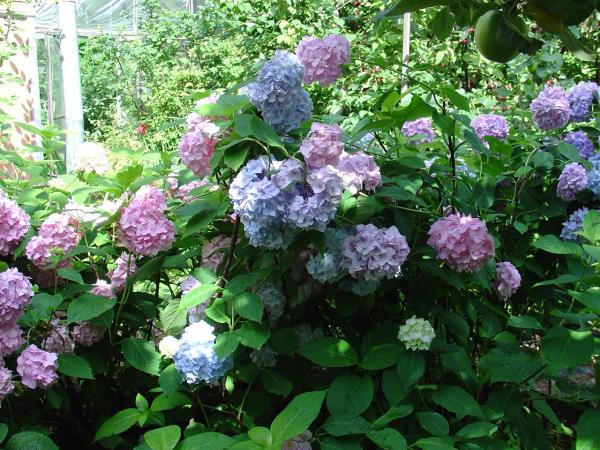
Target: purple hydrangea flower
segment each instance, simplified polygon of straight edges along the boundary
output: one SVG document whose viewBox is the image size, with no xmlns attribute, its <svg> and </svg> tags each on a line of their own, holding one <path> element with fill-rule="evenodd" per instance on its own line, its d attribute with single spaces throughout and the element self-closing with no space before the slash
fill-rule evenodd
<svg viewBox="0 0 600 450">
<path fill-rule="evenodd" d="M 13 374 L 10 370 L 4 367 L 0 367 L 0 402 L 8 395 L 13 392 L 15 386 L 12 378 Z"/>
<path fill-rule="evenodd" d="M 29 345 L 21 354 L 17 359 L 17 371 L 21 376 L 23 385 L 31 389 L 39 388 L 46 389 L 57 381 L 58 377 L 56 372 L 57 366 L 57 354 L 48 352 L 39 349 L 36 345 Z"/>
<path fill-rule="evenodd" d="M 412 121 L 404 122 L 402 129 L 402 133 L 407 139 L 416 136 L 418 137 L 409 141 L 411 145 L 418 145 L 432 142 L 435 137 L 432 120 L 428 118 L 423 118 Z"/>
<path fill-rule="evenodd" d="M 583 221 L 585 216 L 589 212 L 588 208 L 583 207 L 573 212 L 569 217 L 567 221 L 563 223 L 563 228 L 560 235 L 561 238 L 568 241 L 579 242 L 583 242 L 584 238 L 576 233 L 582 230 L 583 226 Z"/>
<path fill-rule="evenodd" d="M 337 125 L 329 125 L 314 122 L 308 135 L 302 142 L 299 152 L 303 153 L 308 169 L 318 169 L 327 165 L 335 165 L 337 164 L 344 149 L 342 138 L 343 130 Z"/>
<path fill-rule="evenodd" d="M 582 131 L 576 131 L 568 133 L 564 138 L 564 141 L 569 144 L 577 148 L 581 157 L 585 159 L 589 159 L 594 153 L 594 146 L 593 142 L 589 139 L 586 133 Z"/>
<path fill-rule="evenodd" d="M 362 278 L 368 281 L 377 281 L 383 278 L 392 278 L 399 275 L 401 266 L 405 261 L 410 251 L 406 239 L 394 225 L 388 228 L 378 228 L 370 223 L 366 225 L 357 225 L 356 234 L 348 237 L 344 240 L 342 252 L 343 253 L 342 264 L 354 278 Z"/>
<path fill-rule="evenodd" d="M 354 195 L 364 188 L 366 191 L 374 191 L 382 184 L 380 169 L 373 157 L 362 152 L 362 151 L 351 154 L 343 152 L 337 167 L 342 181 L 343 187 L 349 191 Z"/>
<path fill-rule="evenodd" d="M 30 228 L 30 219 L 28 215 L 23 209 L 18 206 L 16 202 L 8 198 L 2 189 L 0 189 L 0 255 L 7 255 L 14 250 Z"/>
<path fill-rule="evenodd" d="M 33 296 L 33 289 L 29 279 L 22 274 L 15 268 L 11 268 L 0 273 L 0 324 L 6 324 L 15 323 L 21 317 L 26 306 L 30 301 Z"/>
<path fill-rule="evenodd" d="M 557 187 L 557 195 L 562 199 L 566 201 L 571 201 L 576 198 L 576 194 L 586 189 L 588 184 L 588 180 L 586 171 L 584 167 L 577 163 L 569 163 L 564 168 L 559 178 L 559 181 Z"/>
<path fill-rule="evenodd" d="M 533 120 L 541 130 L 548 130 L 561 127 L 567 124 L 570 118 L 570 105 L 569 100 L 565 91 L 562 87 L 554 86 L 547 86 L 530 105 Z"/>
<path fill-rule="evenodd" d="M 589 117 L 591 106 L 596 95 L 599 95 L 600 87 L 596 82 L 580 82 L 571 88 L 568 93 L 568 97 L 570 104 L 572 122 L 585 122 Z"/>
<path fill-rule="evenodd" d="M 502 116 L 494 114 L 481 114 L 473 119 L 471 122 L 471 126 L 479 138 L 487 144 L 485 141 L 485 137 L 493 137 L 503 142 L 508 137 L 509 129 L 507 120 Z"/>
<path fill-rule="evenodd" d="M 38 231 L 38 236 L 34 236 L 27 244 L 25 253 L 28 259 L 39 269 L 48 269 L 52 262 L 52 255 L 57 251 L 64 255 L 68 254 L 78 243 L 82 234 L 77 230 L 75 221 L 66 213 L 59 214 L 53 213 L 43 222 Z"/>
<path fill-rule="evenodd" d="M 11 354 L 21 346 L 25 342 L 22 336 L 22 331 L 15 322 L 0 325 L 0 357 L 3 357 L 7 355 Z"/>
<path fill-rule="evenodd" d="M 60 323 L 58 318 L 53 318 L 50 323 L 50 329 L 48 334 L 44 340 L 42 346 L 45 351 L 60 354 L 69 354 L 74 353 L 75 343 L 72 338 L 67 327 L 64 323 Z"/>
<path fill-rule="evenodd" d="M 496 267 L 496 279 L 493 286 L 499 298 L 505 301 L 517 291 L 521 283 L 521 276 L 515 266 L 510 262 L 499 262 Z"/>
<path fill-rule="evenodd" d="M 101 326 L 97 326 L 88 321 L 84 321 L 76 325 L 73 330 L 73 338 L 77 344 L 86 347 L 88 347 L 101 340 L 105 334 L 106 328 Z"/>
<path fill-rule="evenodd" d="M 349 63 L 349 52 L 350 48 L 349 43 L 345 37 L 341 35 L 331 35 L 322 39 L 311 37 L 304 37 L 297 46 L 296 54 L 303 64 L 305 69 L 303 82 L 308 83 L 318 82 L 324 86 L 329 85 L 336 81 L 341 74 L 341 65 Z"/>
<path fill-rule="evenodd" d="M 270 281 L 267 281 L 260 285 L 256 291 L 256 295 L 261 299 L 268 317 L 269 321 L 272 325 L 276 324 L 283 314 L 286 306 L 286 298 L 280 288 Z"/>
<path fill-rule="evenodd" d="M 210 173 L 210 162 L 218 141 L 216 134 L 211 134 L 201 131 L 187 131 L 182 137 L 179 146 L 179 155 L 183 163 L 198 177 L 204 177 Z"/>
<path fill-rule="evenodd" d="M 297 128 L 303 122 L 309 119 L 312 113 L 312 102 L 308 94 L 301 85 L 304 73 L 304 69 L 299 59 L 295 56 L 286 51 L 277 50 L 273 58 L 266 63 L 260 70 L 256 81 L 246 86 L 246 92 L 251 101 L 262 113 L 263 119 L 279 133 L 286 133 Z"/>
<path fill-rule="evenodd" d="M 135 262 L 135 257 L 124 252 L 115 261 L 116 268 L 108 272 L 108 276 L 111 282 L 111 286 L 114 292 L 117 293 L 121 291 L 125 286 L 128 276 L 131 276 L 137 269 Z"/>
</svg>

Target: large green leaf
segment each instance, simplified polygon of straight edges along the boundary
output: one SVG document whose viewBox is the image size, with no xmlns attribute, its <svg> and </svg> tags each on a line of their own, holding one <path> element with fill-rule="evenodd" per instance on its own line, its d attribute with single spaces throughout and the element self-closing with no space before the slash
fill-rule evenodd
<svg viewBox="0 0 600 450">
<path fill-rule="evenodd" d="M 466 425 L 457 432 L 455 436 L 465 439 L 471 439 L 484 437 L 493 435 L 498 429 L 497 425 L 491 423 L 485 422 L 475 422 Z"/>
<path fill-rule="evenodd" d="M 181 429 L 176 425 L 171 425 L 149 431 L 144 434 L 145 442 L 151 450 L 173 450 L 176 446 L 181 435 Z"/>
<path fill-rule="evenodd" d="M 332 383 L 327 392 L 327 408 L 332 415 L 358 415 L 365 411 L 370 405 L 372 401 L 374 392 L 373 382 L 369 376 L 363 378 L 352 374 L 343 374 L 336 378 Z"/>
<path fill-rule="evenodd" d="M 221 289 L 218 285 L 214 284 L 199 284 L 183 296 L 179 304 L 179 309 L 186 311 L 191 308 L 197 306 L 201 304 L 210 298 L 210 297 Z"/>
<path fill-rule="evenodd" d="M 408 447 L 405 439 L 397 430 L 390 428 L 385 428 L 381 430 L 371 431 L 366 436 L 380 448 L 386 450 L 404 450 Z"/>
<path fill-rule="evenodd" d="M 59 447 L 48 437 L 38 432 L 30 431 L 26 431 L 15 434 L 11 437 L 4 448 L 7 450 L 59 450 Z"/>
<path fill-rule="evenodd" d="M 91 294 L 85 294 L 81 295 L 70 303 L 67 310 L 67 323 L 73 323 L 85 321 L 98 317 L 106 311 L 111 309 L 116 305 L 116 300 Z"/>
<path fill-rule="evenodd" d="M 183 380 L 180 374 L 173 363 L 161 371 L 159 379 L 159 383 L 160 387 L 167 396 L 169 396 L 176 392 Z"/>
<path fill-rule="evenodd" d="M 397 364 L 405 350 L 396 344 L 387 343 L 373 347 L 364 356 L 363 360 L 360 365 L 363 368 L 369 370 L 381 370 Z"/>
<path fill-rule="evenodd" d="M 468 415 L 483 418 L 483 414 L 479 405 L 470 394 L 460 387 L 451 385 L 444 386 L 439 386 L 437 390 L 433 393 L 432 398 L 435 403 L 449 411 L 455 413 L 461 417 Z"/>
<path fill-rule="evenodd" d="M 545 235 L 536 240 L 532 245 L 537 248 L 553 254 L 581 255 L 582 251 L 581 245 L 577 244 L 577 243 L 560 240 L 557 236 L 553 235 Z"/>
<path fill-rule="evenodd" d="M 266 343 L 269 338 L 271 333 L 269 328 L 267 326 L 259 324 L 255 322 L 251 322 L 245 321 L 235 333 L 239 336 L 242 344 L 255 349 L 259 349 Z"/>
<path fill-rule="evenodd" d="M 549 330 L 542 339 L 540 348 L 543 356 L 546 361 L 551 367 L 558 368 L 570 368 L 589 361 L 594 351 L 595 347 L 594 338 L 591 331 L 576 331 L 557 326 Z"/>
<path fill-rule="evenodd" d="M 448 422 L 441 414 L 434 412 L 422 412 L 417 414 L 418 421 L 422 428 L 433 435 L 441 437 L 448 436 L 449 432 L 449 426 Z"/>
<path fill-rule="evenodd" d="M 237 313 L 243 317 L 257 322 L 261 322 L 263 311 L 263 304 L 259 296 L 253 293 L 247 292 L 243 292 L 235 297 L 233 301 L 234 307 Z"/>
<path fill-rule="evenodd" d="M 576 450 L 592 450 L 600 448 L 600 411 L 591 409 L 584 412 L 579 419 L 577 426 Z"/>
<path fill-rule="evenodd" d="M 124 340 L 121 345 L 123 355 L 126 361 L 138 370 L 154 375 L 159 375 L 160 355 L 157 351 L 152 343 L 140 338 L 131 337 Z"/>
<path fill-rule="evenodd" d="M 323 337 L 306 344 L 299 349 L 298 353 L 316 364 L 326 367 L 346 367 L 354 365 L 358 362 L 358 356 L 352 347 L 343 339 L 331 337 Z"/>
<path fill-rule="evenodd" d="M 292 387 L 292 383 L 288 380 L 281 374 L 277 372 L 268 370 L 261 371 L 261 380 L 265 389 L 267 392 L 285 397 L 287 397 L 291 391 Z"/>
<path fill-rule="evenodd" d="M 323 425 L 323 427 L 330 435 L 337 436 L 343 436 L 357 434 L 364 434 L 368 432 L 371 427 L 370 423 L 361 417 L 349 414 L 343 414 L 345 415 L 330 416 Z"/>
<path fill-rule="evenodd" d="M 176 450 L 224 450 L 230 448 L 235 441 L 231 438 L 220 433 L 212 432 L 208 432 L 206 433 L 200 433 L 185 439 L 176 447 Z"/>
<path fill-rule="evenodd" d="M 273 435 L 275 442 L 281 442 L 296 436 L 308 429 L 319 413 L 325 396 L 325 391 L 314 391 L 300 394 L 291 401 L 281 413 L 276 416 L 271 425 L 270 429 Z"/>
<path fill-rule="evenodd" d="M 94 441 L 97 441 L 123 432 L 129 429 L 135 424 L 142 413 L 136 409 L 130 408 L 121 411 L 105 421 L 100 427 L 95 436 Z"/>
<path fill-rule="evenodd" d="M 58 363 L 58 371 L 63 374 L 69 376 L 86 379 L 94 379 L 91 366 L 84 358 L 73 354 L 59 354 L 57 359 Z"/>
</svg>

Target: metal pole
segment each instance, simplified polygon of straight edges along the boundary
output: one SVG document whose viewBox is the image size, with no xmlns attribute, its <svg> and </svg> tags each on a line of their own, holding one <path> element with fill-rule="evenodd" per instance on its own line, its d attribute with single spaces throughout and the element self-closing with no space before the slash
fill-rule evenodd
<svg viewBox="0 0 600 450">
<path fill-rule="evenodd" d="M 63 92 L 65 108 L 65 118 L 67 130 L 65 160 L 67 171 L 71 171 L 74 167 L 77 149 L 83 141 L 83 114 L 78 41 L 76 15 L 76 0 L 61 0 L 58 5 L 59 11 L 61 67 L 63 83 Z"/>
<path fill-rule="evenodd" d="M 403 38 L 402 61 L 402 66 L 401 70 L 402 78 L 401 92 L 404 93 L 408 88 L 408 81 L 406 77 L 408 72 L 408 66 L 410 53 L 411 23 L 411 13 L 405 13 L 403 17 Z"/>
</svg>

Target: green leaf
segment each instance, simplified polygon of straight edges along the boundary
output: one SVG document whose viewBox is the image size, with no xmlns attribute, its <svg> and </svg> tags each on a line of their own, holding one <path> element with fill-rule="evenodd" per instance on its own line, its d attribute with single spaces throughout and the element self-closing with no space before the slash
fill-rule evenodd
<svg viewBox="0 0 600 450">
<path fill-rule="evenodd" d="M 4 423 L 0 423 L 0 443 L 3 442 L 7 435 L 9 430 L 8 426 Z"/>
<path fill-rule="evenodd" d="M 452 439 L 448 438 L 432 437 L 426 437 L 419 440 L 415 442 L 416 447 L 422 450 L 455 450 Z"/>
<path fill-rule="evenodd" d="M 497 431 L 498 427 L 494 424 L 486 422 L 475 422 L 467 425 L 461 429 L 456 433 L 456 436 L 465 439 L 471 439 L 484 437 L 493 435 Z"/>
<path fill-rule="evenodd" d="M 470 110 L 469 100 L 454 89 L 450 86 L 443 86 L 439 88 L 439 89 L 442 94 L 446 96 L 455 107 L 461 110 L 468 111 Z M 452 26 L 454 17 L 451 13 L 448 12 L 449 18 L 449 26 Z"/>
<path fill-rule="evenodd" d="M 319 413 L 325 396 L 325 391 L 314 391 L 300 394 L 293 399 L 280 414 L 277 415 L 273 421 L 270 428 L 275 442 L 281 442 L 292 438 L 300 434 L 310 427 L 311 423 L 315 420 Z"/>
<path fill-rule="evenodd" d="M 480 407 L 470 394 L 463 389 L 457 386 L 451 386 L 439 386 L 437 390 L 433 393 L 432 398 L 435 403 L 449 411 L 461 416 L 469 415 L 477 417 L 483 418 L 483 414 Z"/>
<path fill-rule="evenodd" d="M 70 303 L 67 310 L 67 323 L 73 323 L 85 321 L 95 318 L 114 307 L 116 303 L 116 300 L 91 294 L 85 294 L 81 295 Z"/>
<path fill-rule="evenodd" d="M 259 296 L 253 293 L 247 292 L 243 292 L 234 298 L 233 302 L 236 312 L 243 317 L 257 322 L 261 322 L 263 311 L 263 304 Z"/>
<path fill-rule="evenodd" d="M 249 151 L 248 145 L 235 145 L 237 146 L 230 147 L 225 150 L 224 159 L 225 164 L 231 168 L 236 171 L 242 166 L 246 159 Z"/>
<path fill-rule="evenodd" d="M 185 439 L 176 447 L 176 450 L 225 450 L 232 446 L 235 441 L 231 438 L 220 433 L 212 432 L 198 434 Z"/>
<path fill-rule="evenodd" d="M 530 329 L 534 329 L 543 330 L 543 327 L 536 318 L 525 315 L 521 316 L 510 316 L 506 325 L 517 328 Z"/>
<path fill-rule="evenodd" d="M 124 340 L 121 345 L 124 358 L 132 366 L 141 371 L 154 375 L 159 375 L 160 355 L 156 350 L 152 343 L 140 338 L 131 337 Z"/>
<path fill-rule="evenodd" d="M 191 405 L 192 401 L 182 392 L 174 392 L 172 395 L 168 395 L 164 393 L 156 397 L 152 402 L 150 409 L 155 412 L 169 410 L 179 407 L 184 406 Z"/>
<path fill-rule="evenodd" d="M 27 308 L 27 311 L 32 314 L 32 317 L 35 323 L 41 320 L 49 320 L 49 315 L 62 303 L 63 299 L 61 294 L 52 295 L 45 293 L 38 293 L 32 298 L 30 303 Z"/>
<path fill-rule="evenodd" d="M 565 45 L 576 57 L 582 61 L 593 62 L 597 60 L 597 56 L 595 52 L 584 45 L 580 42 L 577 38 L 569 29 L 565 27 L 565 28 L 559 35 L 560 38 Z"/>
<path fill-rule="evenodd" d="M 159 383 L 160 387 L 167 396 L 169 396 L 176 392 L 183 380 L 180 374 L 177 370 L 174 364 L 172 364 L 163 369 L 161 373 L 160 372 Z"/>
<path fill-rule="evenodd" d="M 59 450 L 59 447 L 48 437 L 38 432 L 30 431 L 26 431 L 15 434 L 6 442 L 5 450 Z"/>
<path fill-rule="evenodd" d="M 273 436 L 271 432 L 268 428 L 262 427 L 252 427 L 248 432 L 248 437 L 254 442 L 263 447 L 269 446 L 273 444 Z"/>
<path fill-rule="evenodd" d="M 270 270 L 266 269 L 263 269 L 240 275 L 237 276 L 227 283 L 227 290 L 234 295 L 242 294 L 247 288 L 256 286 L 257 284 L 269 274 Z"/>
<path fill-rule="evenodd" d="M 376 429 L 381 429 L 386 426 L 393 421 L 411 414 L 413 410 L 413 407 L 410 403 L 405 405 L 395 405 L 391 407 L 387 412 L 375 420 L 372 426 Z"/>
<path fill-rule="evenodd" d="M 84 284 L 84 283 L 83 279 L 78 271 L 74 269 L 70 268 L 62 268 L 58 270 L 58 275 L 63 278 L 67 280 L 73 281 L 79 284 Z"/>
<path fill-rule="evenodd" d="M 401 357 L 404 351 L 401 347 L 395 344 L 384 344 L 372 347 L 364 357 L 360 366 L 365 369 L 370 370 L 381 370 L 397 364 Z"/>
<path fill-rule="evenodd" d="M 455 22 L 454 14 L 450 12 L 449 8 L 443 8 L 435 15 L 430 24 L 431 30 L 435 35 L 438 39 L 443 40 L 447 39 L 451 35 Z"/>
<path fill-rule="evenodd" d="M 558 368 L 567 368 L 574 367 L 589 361 L 594 351 L 595 347 L 594 338 L 591 331 L 577 331 L 571 330 L 561 327 L 554 327 L 548 331 L 542 339 L 540 348 L 543 356 L 546 361 L 551 367 Z"/>
<path fill-rule="evenodd" d="M 408 351 L 402 354 L 397 366 L 397 371 L 406 389 L 416 383 L 423 375 L 425 371 L 425 362 L 422 356 L 417 352 Z"/>
<path fill-rule="evenodd" d="M 94 379 L 91 366 L 84 358 L 73 354 L 59 354 L 57 359 L 58 363 L 58 371 L 65 375 L 73 377 L 87 379 Z"/>
<path fill-rule="evenodd" d="M 142 413 L 136 409 L 131 408 L 120 411 L 105 421 L 101 426 L 95 435 L 94 442 L 123 432 L 129 429 L 135 424 Z"/>
<path fill-rule="evenodd" d="M 234 332 L 225 332 L 218 335 L 214 346 L 214 350 L 218 358 L 222 359 L 233 353 L 237 348 L 241 340 L 240 336 Z"/>
<path fill-rule="evenodd" d="M 533 159 L 534 167 L 538 169 L 549 170 L 553 168 L 554 164 L 554 156 L 548 152 L 543 151 L 535 154 Z"/>
<path fill-rule="evenodd" d="M 330 434 L 334 436 L 343 436 L 355 434 L 365 434 L 370 430 L 371 426 L 364 418 L 349 414 L 342 415 L 334 416 L 329 417 L 323 425 L 323 428 Z"/>
<path fill-rule="evenodd" d="M 577 437 L 575 446 L 576 450 L 594 450 L 600 448 L 600 433 L 597 431 L 600 430 L 600 411 L 589 409 L 582 414 L 579 419 L 577 425 Z"/>
<path fill-rule="evenodd" d="M 390 428 L 385 428 L 377 431 L 372 431 L 367 434 L 367 437 L 380 448 L 386 450 L 404 450 L 408 447 L 405 439 L 397 430 Z"/>
<path fill-rule="evenodd" d="M 168 302 L 164 308 L 159 311 L 159 316 L 161 327 L 165 334 L 170 335 L 178 334 L 187 324 L 187 310 L 180 308 L 180 300 L 173 300 Z"/>
<path fill-rule="evenodd" d="M 287 397 L 291 391 L 292 387 L 292 383 L 279 373 L 274 371 L 268 370 L 262 370 L 260 377 L 264 387 L 267 392 L 285 397 Z"/>
<path fill-rule="evenodd" d="M 179 304 L 179 308 L 186 311 L 190 309 L 203 303 L 210 298 L 210 297 L 221 289 L 218 285 L 214 284 L 199 284 L 188 292 L 187 294 L 183 296 Z"/>
<path fill-rule="evenodd" d="M 299 349 L 298 353 L 316 364 L 326 367 L 346 367 L 354 365 L 358 362 L 358 356 L 352 347 L 343 339 L 331 337 L 323 337 L 306 344 Z"/>
<path fill-rule="evenodd" d="M 269 338 L 271 333 L 269 328 L 267 326 L 259 324 L 255 322 L 244 322 L 239 329 L 234 332 L 241 338 L 241 343 L 244 345 L 258 350 L 266 343 Z"/>
<path fill-rule="evenodd" d="M 581 245 L 573 242 L 569 242 L 561 240 L 555 235 L 545 235 L 536 240 L 532 245 L 537 248 L 553 254 L 581 255 L 582 251 Z"/>
<path fill-rule="evenodd" d="M 227 309 L 227 302 L 222 298 L 216 298 L 209 307 L 205 309 L 205 312 L 208 317 L 216 322 L 221 323 L 229 323 L 229 315 Z"/>
<path fill-rule="evenodd" d="M 448 422 L 441 414 L 434 412 L 424 412 L 416 414 L 421 427 L 431 434 L 435 436 L 442 437 L 448 436 L 449 432 L 449 426 Z"/>
<path fill-rule="evenodd" d="M 321 450 L 363 450 L 363 448 L 356 439 L 352 439 L 341 437 L 336 437 L 330 436 L 325 438 L 320 442 L 321 446 Z"/>
<path fill-rule="evenodd" d="M 579 292 L 570 290 L 569 295 L 579 302 L 586 306 L 590 310 L 596 312 L 600 312 L 600 291 L 590 289 L 583 292 Z"/>
<path fill-rule="evenodd" d="M 270 125 L 267 124 L 255 115 L 251 114 L 241 114 L 236 116 L 234 126 L 235 131 L 242 137 L 251 136 L 273 147 L 285 148 L 280 138 Z"/>
<path fill-rule="evenodd" d="M 181 434 L 180 426 L 174 425 L 167 426 L 149 431 L 144 434 L 145 443 L 153 450 L 173 450 L 179 441 Z"/>
<path fill-rule="evenodd" d="M 480 370 L 483 378 L 489 378 L 490 383 L 504 382 L 521 383 L 528 379 L 542 368 L 543 364 L 539 357 L 533 357 L 522 352 L 507 354 L 499 354 L 493 351 L 482 357 L 480 361 Z"/>
<path fill-rule="evenodd" d="M 363 378 L 352 374 L 344 374 L 337 377 L 332 383 L 327 392 L 327 408 L 333 416 L 340 415 L 359 415 L 368 409 L 372 401 L 374 392 L 373 382 L 369 376 Z"/>
<path fill-rule="evenodd" d="M 378 20 L 385 18 L 393 18 L 406 13 L 417 11 L 421 9 L 429 8 L 435 6 L 452 5 L 458 3 L 458 0 L 401 0 L 396 2 L 391 6 L 378 15 Z"/>
<path fill-rule="evenodd" d="M 127 278 L 127 286 L 131 287 L 137 282 L 142 281 L 148 279 L 162 268 L 165 259 L 165 255 L 153 258 L 149 260 L 135 271 L 134 273 Z"/>
</svg>

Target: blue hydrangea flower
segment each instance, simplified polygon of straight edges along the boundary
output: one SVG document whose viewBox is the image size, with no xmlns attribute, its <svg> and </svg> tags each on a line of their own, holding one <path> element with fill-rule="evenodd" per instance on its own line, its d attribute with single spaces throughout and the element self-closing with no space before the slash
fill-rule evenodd
<svg viewBox="0 0 600 450">
<path fill-rule="evenodd" d="M 600 169 L 596 166 L 590 170 L 587 174 L 588 185 L 587 187 L 593 192 L 595 196 L 600 197 Z"/>
<path fill-rule="evenodd" d="M 540 130 L 548 130 L 561 127 L 567 124 L 570 118 L 570 105 L 568 96 L 564 89 L 558 86 L 548 86 L 531 102 L 530 109 L 532 114 L 532 118 Z"/>
<path fill-rule="evenodd" d="M 259 71 L 256 81 L 246 86 L 246 92 L 251 101 L 263 115 L 264 120 L 268 123 L 279 133 L 286 133 L 297 128 L 303 122 L 309 119 L 312 113 L 312 102 L 309 95 L 302 86 L 302 81 L 304 73 L 304 67 L 296 56 L 286 51 L 277 50 L 272 59 L 267 62 Z"/>
<path fill-rule="evenodd" d="M 326 252 L 311 257 L 306 265 L 307 272 L 315 279 L 324 283 L 330 283 L 338 280 L 344 277 L 348 272 L 343 270 L 341 265 L 342 255 L 342 246 L 345 238 L 351 234 L 348 229 L 337 229 L 329 228 L 324 231 L 325 237 Z"/>
<path fill-rule="evenodd" d="M 583 227 L 583 221 L 585 217 L 588 212 L 588 208 L 583 207 L 577 210 L 571 214 L 567 221 L 563 223 L 563 228 L 560 237 L 565 240 L 569 241 L 578 242 L 582 242 L 584 238 L 574 233 L 581 231 Z"/>
<path fill-rule="evenodd" d="M 594 153 L 594 146 L 593 142 L 589 139 L 586 133 L 582 131 L 575 131 L 567 134 L 564 139 L 565 142 L 577 148 L 581 157 L 585 159 L 589 159 Z"/>
<path fill-rule="evenodd" d="M 213 332 L 213 327 L 203 321 L 190 324 L 185 330 L 181 338 L 179 347 L 173 356 L 173 360 L 178 371 L 183 377 L 186 382 L 190 384 L 196 384 L 203 381 L 211 383 L 216 381 L 224 375 L 232 366 L 232 358 L 219 359 L 214 351 L 215 336 Z"/>
<path fill-rule="evenodd" d="M 595 96 L 600 95 L 600 86 L 594 82 L 580 82 L 571 88 L 568 93 L 569 103 L 570 101 L 571 120 L 575 122 L 585 122 L 589 117 L 591 106 L 594 100 Z"/>
<path fill-rule="evenodd" d="M 286 298 L 281 289 L 272 282 L 268 281 L 259 286 L 256 292 L 257 295 L 261 300 L 268 315 L 269 321 L 272 325 L 276 324 L 283 314 L 286 306 Z"/>
</svg>

